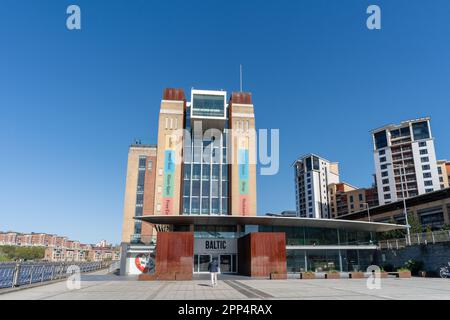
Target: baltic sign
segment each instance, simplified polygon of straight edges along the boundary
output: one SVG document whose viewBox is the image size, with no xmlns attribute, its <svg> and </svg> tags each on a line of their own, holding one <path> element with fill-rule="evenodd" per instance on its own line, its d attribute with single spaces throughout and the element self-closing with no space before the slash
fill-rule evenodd
<svg viewBox="0 0 450 320">
<path fill-rule="evenodd" d="M 236 254 L 237 252 L 237 246 L 236 239 L 195 239 L 194 248 L 194 253 L 197 254 Z"/>
</svg>

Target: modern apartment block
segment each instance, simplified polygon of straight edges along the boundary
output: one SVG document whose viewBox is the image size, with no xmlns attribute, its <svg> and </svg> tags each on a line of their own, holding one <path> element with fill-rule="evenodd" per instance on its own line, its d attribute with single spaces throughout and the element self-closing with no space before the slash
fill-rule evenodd
<svg viewBox="0 0 450 320">
<path fill-rule="evenodd" d="M 338 163 L 333 163 L 325 159 L 313 154 L 309 154 L 296 160 L 293 165 L 295 170 L 296 203 L 297 215 L 303 217 L 321 219 L 331 218 L 331 202 L 329 197 L 328 188 L 329 184 L 335 184 L 339 183 L 339 168 Z"/>
<path fill-rule="evenodd" d="M 329 194 L 331 213 L 331 218 L 337 218 L 344 215 L 360 211 L 364 209 L 375 207 L 379 205 L 377 187 L 375 186 L 368 188 L 357 188 L 345 183 L 329 184 Z"/>
<path fill-rule="evenodd" d="M 449 188 L 450 186 L 449 184 L 450 180 L 450 162 L 449 162 L 445 160 L 440 160 L 437 162 L 437 166 L 439 178 L 440 188 L 442 189 Z"/>
<path fill-rule="evenodd" d="M 191 90 L 189 103 L 182 89 L 165 89 L 160 107 L 158 129 L 158 146 L 142 145 L 133 145 L 129 148 L 122 239 L 122 243 L 150 243 L 149 239 L 154 238 L 157 230 L 153 230 L 149 224 L 143 225 L 137 217 L 156 215 L 223 215 L 256 216 L 256 151 L 254 109 L 250 93 L 233 93 L 229 100 L 225 91 Z"/>
<path fill-rule="evenodd" d="M 397 125 L 388 125 L 372 131 L 374 150 L 374 156 L 375 168 L 379 199 L 380 205 L 382 205 L 400 200 L 404 196 L 407 198 L 439 190 L 441 186 L 439 179 L 433 136 L 431 131 L 430 118 L 423 118 L 419 119 L 404 121 Z"/>
</svg>

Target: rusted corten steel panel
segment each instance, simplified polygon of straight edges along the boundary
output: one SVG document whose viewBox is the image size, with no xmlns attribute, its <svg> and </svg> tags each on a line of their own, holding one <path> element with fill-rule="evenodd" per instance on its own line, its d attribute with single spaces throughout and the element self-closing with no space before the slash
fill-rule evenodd
<svg viewBox="0 0 450 320">
<path fill-rule="evenodd" d="M 192 275 L 193 271 L 194 236 L 193 232 L 161 232 L 157 234 L 156 261 L 156 272 L 157 276 L 172 275 L 178 274 L 183 275 Z"/>
<path fill-rule="evenodd" d="M 183 89 L 171 88 L 165 88 L 163 94 L 163 100 L 174 101 L 184 101 L 186 100 L 184 91 Z"/>
<path fill-rule="evenodd" d="M 252 233 L 240 239 L 239 240 L 239 273 L 253 277 L 269 277 L 271 273 L 286 274 L 286 248 L 285 233 Z"/>
</svg>

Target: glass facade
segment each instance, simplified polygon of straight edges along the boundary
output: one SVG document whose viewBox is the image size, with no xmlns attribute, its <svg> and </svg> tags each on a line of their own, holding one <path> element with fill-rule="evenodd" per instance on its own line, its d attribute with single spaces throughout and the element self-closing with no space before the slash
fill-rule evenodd
<svg viewBox="0 0 450 320">
<path fill-rule="evenodd" d="M 184 145 L 183 190 L 182 213 L 185 215 L 196 215 L 200 214 L 205 215 L 228 215 L 229 190 L 229 183 L 227 155 L 228 156 L 226 120 L 225 123 L 225 128 L 218 139 L 215 137 L 199 139 L 193 136 L 189 117 L 186 127 L 191 136 L 184 139 L 185 143 Z M 187 107 L 187 115 L 191 111 Z M 202 129 L 207 131 L 207 128 Z"/>
<path fill-rule="evenodd" d="M 198 94 L 194 94 L 193 96 L 192 111 L 192 115 L 198 117 L 218 117 L 225 118 L 225 111 L 226 107 L 225 98 L 223 95 L 212 95 Z"/>
<path fill-rule="evenodd" d="M 365 271 L 371 265 L 375 264 L 375 258 L 376 250 L 345 249 L 337 250 L 301 250 L 287 249 L 286 253 L 287 267 L 288 273 L 305 272 L 305 271 L 320 272 L 334 271 L 349 272 Z"/>
<path fill-rule="evenodd" d="M 292 227 L 270 226 L 259 226 L 259 232 L 284 232 L 286 235 L 286 246 L 333 246 L 344 245 L 348 246 L 365 245 L 372 245 L 376 243 L 376 237 L 374 233 L 337 229 L 303 227 Z"/>
<path fill-rule="evenodd" d="M 136 196 L 135 217 L 141 217 L 143 214 L 144 188 L 145 186 L 145 178 L 147 163 L 147 156 L 140 156 L 138 166 L 138 176 Z M 142 228 L 142 221 L 135 221 L 134 226 L 134 235 L 133 241 L 138 242 L 140 241 L 140 236 Z M 151 169 L 151 164 L 150 167 Z"/>
</svg>

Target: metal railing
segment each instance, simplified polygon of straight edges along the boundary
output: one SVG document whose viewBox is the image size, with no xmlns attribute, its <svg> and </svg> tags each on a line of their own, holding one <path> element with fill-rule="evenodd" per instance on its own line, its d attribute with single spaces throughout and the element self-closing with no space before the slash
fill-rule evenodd
<svg viewBox="0 0 450 320">
<path fill-rule="evenodd" d="M 11 288 L 43 282 L 67 278 L 72 274 L 67 272 L 68 268 L 75 265 L 79 267 L 81 273 L 87 273 L 111 267 L 112 262 L 87 262 L 85 263 L 0 263 L 0 289 Z"/>
<path fill-rule="evenodd" d="M 407 237 L 403 238 L 386 240 L 380 240 L 379 245 L 380 249 L 401 249 L 406 247 L 410 245 L 424 245 L 440 243 L 445 242 L 450 242 L 450 230 L 441 231 L 429 232 L 423 233 L 411 234 L 410 238 L 412 243 L 408 244 Z"/>
</svg>

